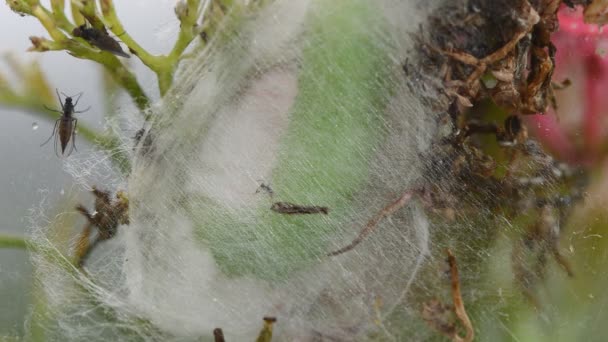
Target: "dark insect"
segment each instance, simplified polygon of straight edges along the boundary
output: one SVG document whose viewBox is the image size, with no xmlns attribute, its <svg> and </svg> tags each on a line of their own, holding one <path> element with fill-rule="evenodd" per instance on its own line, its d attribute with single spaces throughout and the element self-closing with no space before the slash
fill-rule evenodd
<svg viewBox="0 0 608 342">
<path fill-rule="evenodd" d="M 77 27 L 72 31 L 73 36 L 81 38 L 85 40 L 90 44 L 100 49 L 101 50 L 109 52 L 115 55 L 127 58 L 131 56 L 124 52 L 119 43 L 115 39 L 110 36 L 105 28 L 99 29 L 92 27 L 88 27 L 84 24 Z"/>
<path fill-rule="evenodd" d="M 55 123 L 53 131 L 51 135 L 45 142 L 40 145 L 41 147 L 45 145 L 55 136 L 55 152 L 57 156 L 59 156 L 57 148 L 57 140 L 60 140 L 62 156 L 63 155 L 69 156 L 75 148 L 75 135 L 77 127 L 77 119 L 73 117 L 73 114 L 78 113 L 82 113 L 88 111 L 90 107 L 82 111 L 75 111 L 75 108 L 82 94 L 82 93 L 77 94 L 77 97 L 75 103 L 72 102 L 72 96 L 68 96 L 62 93 L 65 97 L 65 103 L 62 103 L 58 90 L 56 90 L 57 96 L 62 109 L 60 110 L 53 109 L 43 106 L 48 110 L 61 113 L 61 116 Z M 72 142 L 69 148 L 68 146 L 70 141 Z"/>
<path fill-rule="evenodd" d="M 129 220 L 128 213 L 129 203 L 125 194 L 119 191 L 116 195 L 116 200 L 112 201 L 109 193 L 104 191 L 99 190 L 94 187 L 92 191 L 95 197 L 94 213 L 90 213 L 84 206 L 78 205 L 76 208 L 88 221 L 78 242 L 76 256 L 77 266 L 82 267 L 87 258 L 98 243 L 110 239 L 115 236 L 119 225 L 124 225 L 129 224 Z M 92 244 L 89 242 L 93 227 L 97 227 L 98 233 Z"/>
<path fill-rule="evenodd" d="M 146 132 L 146 128 L 140 128 L 133 137 L 135 144 L 132 150 L 139 150 L 140 155 L 148 155 L 154 151 L 153 138 L 151 131 Z"/>
<path fill-rule="evenodd" d="M 316 214 L 321 213 L 327 215 L 329 211 L 328 207 L 314 206 L 303 206 L 290 203 L 286 202 L 275 202 L 270 209 L 278 213 L 291 215 L 296 214 Z"/>
<path fill-rule="evenodd" d="M 208 43 L 208 39 L 209 39 L 207 32 L 203 30 L 203 31 L 200 32 L 199 36 L 200 36 L 202 40 L 205 44 Z"/>
<path fill-rule="evenodd" d="M 269 194 L 271 198 L 274 194 L 274 192 L 272 188 L 267 184 L 262 182 L 258 188 L 255 193 L 259 193 L 262 191 L 263 191 Z"/>
</svg>

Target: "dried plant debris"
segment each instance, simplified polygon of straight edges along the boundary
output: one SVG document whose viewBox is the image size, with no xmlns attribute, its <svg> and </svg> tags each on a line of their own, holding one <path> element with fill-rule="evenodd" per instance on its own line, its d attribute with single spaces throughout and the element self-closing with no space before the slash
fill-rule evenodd
<svg viewBox="0 0 608 342">
<path fill-rule="evenodd" d="M 213 330 L 214 340 L 216 342 L 225 342 L 224 336 L 223 332 L 221 328 L 217 328 Z"/>
<path fill-rule="evenodd" d="M 555 159 L 530 137 L 522 120 L 522 115 L 545 112 L 555 102 L 553 91 L 568 85 L 568 79 L 561 84 L 552 80 L 556 50 L 550 40 L 550 35 L 557 30 L 557 11 L 561 1 L 549 0 L 471 0 L 466 8 L 455 4 L 439 10 L 426 28 L 422 28 L 418 36 L 420 56 L 406 60 L 403 69 L 409 79 L 433 88 L 444 96 L 432 96 L 433 90 L 425 100 L 431 108 L 437 108 L 446 114 L 438 117 L 440 132 L 429 150 L 422 158 L 425 164 L 423 175 L 415 187 L 406 190 L 393 202 L 389 203 L 371 218 L 348 245 L 327 255 L 334 256 L 350 251 L 376 231 L 381 221 L 415 200 L 428 212 L 446 221 L 494 220 L 499 227 L 505 219 L 531 216 L 535 223 L 526 229 L 521 238 L 514 239 L 514 266 L 517 280 L 528 297 L 532 297 L 535 279 L 542 279 L 548 255 L 571 276 L 575 271 L 559 250 L 560 235 L 574 205 L 580 201 L 586 185 L 587 172 L 584 168 L 568 165 Z M 428 312 L 442 312 L 445 308 L 436 304 L 429 304 Z M 490 229 L 487 236 L 495 236 L 496 229 Z M 495 113 L 489 118 L 488 107 Z M 451 239 L 458 239 L 460 235 L 451 235 Z M 413 69 L 411 62 L 421 67 Z M 533 262 L 526 261 L 531 254 Z M 431 82 L 419 81 L 424 77 Z M 441 82 L 433 82 L 433 77 Z"/>
<path fill-rule="evenodd" d="M 276 202 L 272 204 L 270 209 L 275 212 L 282 214 L 292 215 L 303 214 L 322 214 L 329 215 L 329 208 L 322 206 L 313 206 L 299 205 L 287 202 Z"/>
<path fill-rule="evenodd" d="M 512 216 L 535 207 L 530 201 L 531 197 L 539 201 L 546 200 L 540 195 L 546 189 L 550 190 L 561 184 L 567 184 L 584 179 L 584 173 L 557 161 L 543 151 L 537 142 L 528 138 L 527 129 L 522 124 L 518 116 L 508 116 L 502 126 L 471 120 L 466 123 L 452 135 L 436 144 L 426 168 L 427 180 L 421 187 L 406 190 L 398 199 L 384 207 L 373 217 L 367 223 L 350 244 L 327 255 L 334 256 L 352 250 L 370 234 L 375 231 L 382 220 L 398 211 L 416 198 L 428 212 L 434 213 L 451 222 L 459 217 L 467 217 L 481 211 L 479 205 L 494 212 L 507 213 Z M 498 146 L 506 151 L 510 156 L 503 166 L 506 172 L 501 172 L 495 159 L 470 141 L 474 137 L 485 134 L 494 135 Z M 518 170 L 518 158 L 526 158 L 527 166 L 526 170 Z M 570 206 L 580 199 L 580 196 L 575 196 L 564 206 Z M 580 192 L 581 185 L 572 187 L 573 194 Z M 568 215 L 563 215 L 562 220 L 566 220 Z"/>
<path fill-rule="evenodd" d="M 466 7 L 455 3 L 445 7 L 431 19 L 428 32 L 421 31 L 418 38 L 425 53 L 420 57 L 422 69 L 418 71 L 418 76 L 427 74 L 443 80 L 440 91 L 453 103 L 461 109 L 469 107 L 482 98 L 491 98 L 502 107 L 520 114 L 544 113 L 553 102 L 553 91 L 551 80 L 554 67 L 555 48 L 550 41 L 550 35 L 558 29 L 557 13 L 561 0 L 519 0 L 515 1 L 497 0 L 471 0 Z M 407 72 L 416 74 L 416 69 L 408 67 L 408 60 L 403 67 Z M 429 103 L 438 101 L 429 96 Z"/>
<path fill-rule="evenodd" d="M 463 20 L 435 20 L 438 24 L 420 45 L 429 47 L 423 55 L 436 63 L 435 75 L 443 80 L 442 89 L 449 101 L 446 119 L 442 124 L 450 126 L 452 132 L 437 139 L 426 160 L 425 181 L 418 197 L 428 212 L 438 213 L 449 220 L 470 218 L 482 212 L 493 213 L 498 217 L 514 218 L 519 216 L 533 215 L 534 224 L 526 230 L 521 240 L 516 239 L 513 260 L 517 281 L 522 284 L 532 284 L 531 279 L 542 279 L 547 254 L 551 255 L 569 276 L 573 271 L 567 260 L 559 251 L 558 245 L 562 228 L 567 222 L 572 207 L 579 201 L 586 185 L 586 170 L 559 162 L 543 150 L 539 143 L 529 137 L 520 115 L 543 113 L 555 102 L 553 91 L 568 85 L 570 81 L 552 82 L 556 50 L 550 40 L 550 35 L 558 29 L 557 13 L 561 0 L 530 0 L 506 1 L 472 0 L 466 10 L 453 8 L 455 17 Z M 497 124 L 488 118 L 487 107 L 504 114 L 503 124 Z M 523 254 L 536 256 L 531 268 L 519 257 Z M 523 290 L 531 298 L 532 286 L 526 285 Z M 493 135 L 497 144 L 492 144 L 483 136 Z"/>
<path fill-rule="evenodd" d="M 565 3 L 572 3 L 583 4 L 586 6 L 584 12 L 584 21 L 587 23 L 592 23 L 596 24 L 601 25 L 608 23 L 608 1 L 604 0 L 573 0 L 571 1 L 565 1 Z"/>
<path fill-rule="evenodd" d="M 423 319 L 433 328 L 445 336 L 456 342 L 471 342 L 474 338 L 474 329 L 465 309 L 461 294 L 459 276 L 455 257 L 450 250 L 447 250 L 447 260 L 450 270 L 451 290 L 453 305 L 446 305 L 436 299 L 424 303 L 421 314 Z M 456 322 L 456 318 L 460 323 L 465 332 L 464 337 L 459 334 L 459 328 Z"/>
<path fill-rule="evenodd" d="M 124 193 L 120 191 L 116 194 L 116 200 L 112 201 L 109 193 L 93 187 L 92 192 L 95 197 L 94 212 L 90 213 L 84 206 L 79 205 L 75 208 L 87 219 L 87 222 L 77 244 L 76 257 L 76 264 L 81 268 L 93 249 L 101 242 L 113 238 L 117 232 L 119 225 L 129 225 L 129 219 L 128 214 L 129 204 L 128 199 Z M 97 227 L 97 233 L 92 242 L 90 242 L 93 227 Z"/>
<path fill-rule="evenodd" d="M 328 253 L 328 256 L 335 256 L 349 251 L 353 249 L 365 239 L 366 237 L 377 229 L 379 223 L 386 217 L 391 215 L 409 203 L 413 197 L 418 191 L 416 190 L 408 190 L 402 194 L 399 198 L 382 209 L 371 219 L 367 223 L 352 242 L 346 246 L 335 251 Z"/>
<path fill-rule="evenodd" d="M 274 317 L 264 317 L 263 320 L 264 320 L 264 324 L 262 329 L 256 340 L 256 342 L 268 342 L 272 341 L 273 328 L 273 324 L 278 320 Z"/>
</svg>

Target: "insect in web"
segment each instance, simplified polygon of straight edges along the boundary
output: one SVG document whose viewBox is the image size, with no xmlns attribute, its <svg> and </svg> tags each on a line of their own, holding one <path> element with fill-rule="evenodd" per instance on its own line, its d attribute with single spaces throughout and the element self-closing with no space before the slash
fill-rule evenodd
<svg viewBox="0 0 608 342">
<path fill-rule="evenodd" d="M 73 36 L 81 38 L 85 40 L 90 44 L 100 49 L 101 50 L 109 52 L 115 55 L 127 58 L 131 56 L 124 52 L 119 43 L 113 38 L 109 35 L 106 29 L 102 25 L 102 30 L 94 27 L 89 27 L 85 24 L 78 26 L 72 32 Z"/>
<path fill-rule="evenodd" d="M 55 142 L 54 146 L 56 155 L 59 156 L 57 148 L 57 142 L 59 139 L 61 146 L 61 155 L 69 156 L 75 148 L 75 135 L 77 127 L 77 119 L 73 117 L 73 114 L 78 113 L 82 113 L 88 111 L 90 107 L 81 111 L 76 111 L 75 108 L 79 100 L 83 93 L 80 93 L 72 96 L 68 96 L 62 92 L 61 94 L 65 96 L 65 101 L 63 104 L 57 88 L 56 91 L 58 99 L 61 106 L 61 111 L 44 106 L 47 110 L 60 113 L 61 117 L 56 120 L 52 134 L 45 142 L 40 145 L 41 147 L 45 145 L 55 136 Z M 73 97 L 77 96 L 74 104 L 73 102 Z"/>
</svg>

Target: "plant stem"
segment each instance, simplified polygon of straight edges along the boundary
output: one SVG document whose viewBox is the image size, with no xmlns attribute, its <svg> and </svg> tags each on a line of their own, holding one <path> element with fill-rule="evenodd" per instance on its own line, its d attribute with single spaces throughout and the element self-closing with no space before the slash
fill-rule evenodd
<svg viewBox="0 0 608 342">
<path fill-rule="evenodd" d="M 13 236 L 4 235 L 0 235 L 0 248 L 25 249 L 23 250 L 27 249 L 30 244 L 27 240 L 27 239 L 23 237 Z"/>
<path fill-rule="evenodd" d="M 39 5 L 32 5 L 30 14 L 36 17 L 46 29 L 55 42 L 46 41 L 44 47 L 40 48 L 40 51 L 51 50 L 68 50 L 70 54 L 78 58 L 91 60 L 103 65 L 110 73 L 116 81 L 127 91 L 134 101 L 136 105 L 142 112 L 149 107 L 149 100 L 137 80 L 134 74 L 129 71 L 120 61 L 117 57 L 110 53 L 105 51 L 98 52 L 87 47 L 75 40 L 69 39 L 59 28 L 69 32 L 73 30 L 74 26 L 67 19 L 63 13 L 61 15 L 53 14 L 43 7 Z M 54 9 L 59 10 L 60 6 L 53 3 Z M 57 17 L 61 20 L 56 22 Z"/>
<path fill-rule="evenodd" d="M 171 86 L 173 81 L 173 75 L 185 50 L 196 36 L 194 28 L 197 26 L 197 20 L 201 14 L 200 0 L 187 0 L 187 9 L 182 16 L 178 15 L 181 23 L 179 36 L 170 53 L 166 56 L 162 55 L 156 56 L 149 53 L 136 42 L 126 31 L 116 13 L 113 0 L 101 0 L 101 11 L 106 22 L 111 31 L 116 35 L 128 46 L 130 51 L 135 55 L 147 66 L 157 74 L 159 89 L 161 96 L 164 96 Z"/>
</svg>

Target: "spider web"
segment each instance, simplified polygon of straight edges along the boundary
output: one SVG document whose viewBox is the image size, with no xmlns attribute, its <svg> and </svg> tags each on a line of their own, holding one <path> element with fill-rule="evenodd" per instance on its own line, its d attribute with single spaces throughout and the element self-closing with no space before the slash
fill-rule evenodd
<svg viewBox="0 0 608 342">
<path fill-rule="evenodd" d="M 430 258 L 432 246 L 428 220 L 416 203 L 409 205 L 383 221 L 377 231 L 351 252 L 328 258 L 327 253 L 348 244 L 370 218 L 422 178 L 421 154 L 428 149 L 436 125 L 420 97 L 432 95 L 404 75 L 402 65 L 415 46 L 410 33 L 416 30 L 432 6 L 420 7 L 416 1 L 355 1 L 341 5 L 303 0 L 274 2 L 235 23 L 228 20 L 209 45 L 179 71 L 175 87 L 154 109 L 154 119 L 146 128 L 153 148 L 144 151 L 141 145 L 132 154 L 133 171 L 126 179 L 113 172 L 108 151 L 70 158 L 64 167 L 85 190 L 97 181 L 112 189 L 128 188 L 130 225 L 119 228 L 119 234 L 93 253 L 82 274 L 60 254 L 61 248 L 73 249 L 74 239 L 57 237 L 55 221 L 45 217 L 46 204 L 32 214 L 33 239 L 43 252 L 34 258 L 41 308 L 35 308 L 29 323 L 33 329 L 37 325 L 51 338 L 66 340 L 192 340 L 210 336 L 213 329 L 220 326 L 229 340 L 251 340 L 258 334 L 263 316 L 278 316 L 275 334 L 279 339 L 324 337 L 350 341 L 371 336 L 391 340 L 404 339 L 403 328 L 390 322 L 417 315 L 418 308 L 408 307 L 408 299 L 420 272 Z M 272 212 L 269 207 L 276 201 L 329 207 L 329 214 L 290 216 Z M 132 151 L 132 140 L 125 135 L 123 151 Z M 258 190 L 262 182 L 272 188 L 273 195 Z"/>
</svg>

